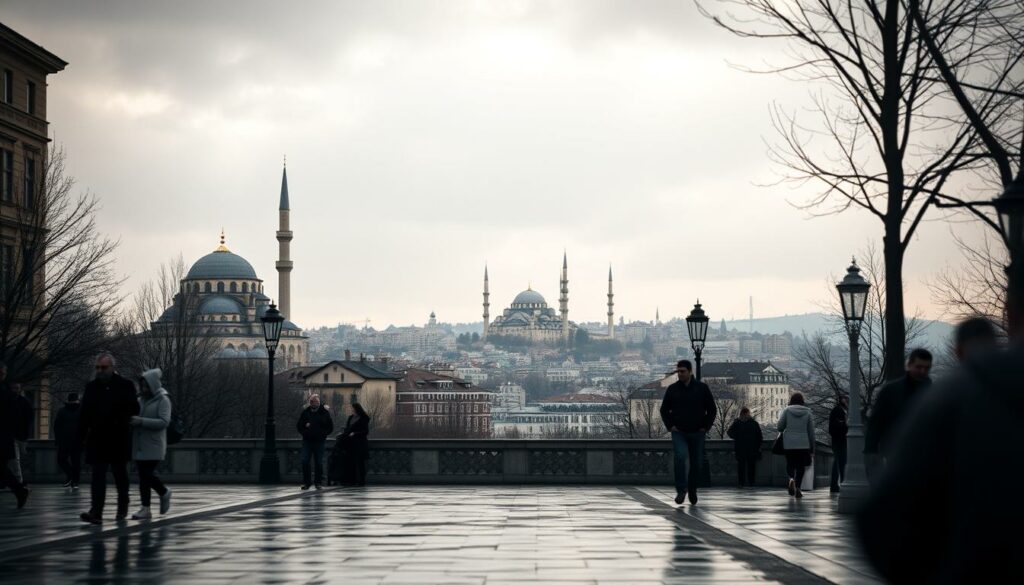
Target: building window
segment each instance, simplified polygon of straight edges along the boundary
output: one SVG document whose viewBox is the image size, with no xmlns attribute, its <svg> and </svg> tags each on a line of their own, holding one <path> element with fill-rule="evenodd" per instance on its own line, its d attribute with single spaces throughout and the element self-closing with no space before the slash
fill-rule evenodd
<svg viewBox="0 0 1024 585">
<path fill-rule="evenodd" d="M 218 282 L 217 285 L 217 293 L 221 293 L 225 292 L 224 282 Z"/>
<path fill-rule="evenodd" d="M 6 68 L 3 72 L 3 101 L 9 104 L 13 104 L 13 71 Z"/>
<path fill-rule="evenodd" d="M 211 292 L 211 284 L 210 282 L 206 282 L 205 284 L 204 282 L 204 292 L 208 293 Z"/>
<path fill-rule="evenodd" d="M 35 199 L 36 173 L 36 162 L 34 156 L 30 153 L 26 153 L 25 163 L 24 184 L 24 201 L 25 207 L 30 209 L 34 208 Z"/>
<path fill-rule="evenodd" d="M 249 291 L 249 287 L 248 283 L 244 282 L 242 284 L 242 292 L 244 293 L 248 293 Z"/>
<path fill-rule="evenodd" d="M 14 155 L 13 151 L 4 149 L 0 151 L 0 189 L 2 189 L 2 200 L 8 202 L 13 202 L 14 185 L 13 176 L 13 165 Z"/>
<path fill-rule="evenodd" d="M 234 293 L 237 292 L 237 284 L 236 282 L 232 282 L 231 284 L 230 282 L 230 292 Z"/>
<path fill-rule="evenodd" d="M 6 302 L 7 297 L 11 294 L 14 281 L 14 248 L 10 245 L 4 244 L 0 246 L 0 298 Z"/>
<path fill-rule="evenodd" d="M 36 112 L 36 84 L 29 80 L 26 84 L 26 112 L 34 116 Z"/>
<path fill-rule="evenodd" d="M 329 375 L 325 373 L 323 376 L 323 383 L 327 384 L 329 380 Z"/>
</svg>

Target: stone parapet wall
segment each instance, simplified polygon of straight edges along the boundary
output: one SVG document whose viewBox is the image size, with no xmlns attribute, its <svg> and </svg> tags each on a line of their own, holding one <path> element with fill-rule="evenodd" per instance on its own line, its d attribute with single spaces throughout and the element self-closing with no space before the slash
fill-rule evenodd
<svg viewBox="0 0 1024 585">
<path fill-rule="evenodd" d="M 671 442 L 662 440 L 439 440 L 434 439 L 400 440 L 382 439 L 369 441 L 368 482 L 382 484 L 548 484 L 671 485 L 674 467 Z M 168 481 L 183 483 L 257 483 L 263 444 L 263 439 L 187 439 L 171 447 L 159 471 Z M 22 463 L 30 484 L 64 481 L 56 462 L 56 447 L 52 441 L 29 441 L 27 457 Z M 732 440 L 706 442 L 711 486 L 734 486 L 738 482 Z M 757 485 L 782 486 L 786 484 L 785 460 L 770 453 L 771 441 L 763 444 L 763 457 L 757 468 Z M 301 474 L 300 439 L 284 439 L 277 441 L 283 481 L 299 482 Z M 832 461 L 831 448 L 819 443 L 815 459 L 815 487 L 827 487 Z M 83 473 L 88 475 L 88 466 L 84 466 Z"/>
</svg>

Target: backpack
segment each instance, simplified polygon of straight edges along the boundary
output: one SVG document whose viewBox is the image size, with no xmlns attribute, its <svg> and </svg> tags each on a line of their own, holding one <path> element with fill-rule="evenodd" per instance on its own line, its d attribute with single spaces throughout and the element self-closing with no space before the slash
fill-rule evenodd
<svg viewBox="0 0 1024 585">
<path fill-rule="evenodd" d="M 183 419 L 178 415 L 172 403 L 172 416 L 169 424 L 166 428 L 166 441 L 168 445 L 178 444 L 184 437 L 185 433 L 185 427 Z"/>
</svg>

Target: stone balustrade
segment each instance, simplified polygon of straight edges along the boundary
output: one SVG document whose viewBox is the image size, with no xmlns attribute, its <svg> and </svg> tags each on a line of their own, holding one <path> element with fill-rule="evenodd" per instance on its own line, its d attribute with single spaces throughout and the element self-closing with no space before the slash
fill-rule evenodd
<svg viewBox="0 0 1024 585">
<path fill-rule="evenodd" d="M 431 439 L 409 440 L 378 439 L 370 441 L 370 458 L 368 462 L 368 482 L 382 484 L 526 484 L 530 483 L 571 484 L 647 485 L 672 484 L 673 462 L 671 443 L 666 440 L 444 440 Z M 171 447 L 159 471 L 169 482 L 190 483 L 253 483 L 257 481 L 263 444 L 263 439 L 187 439 Z M 27 456 L 22 463 L 30 484 L 64 481 L 56 461 L 56 447 L 52 441 L 29 441 Z M 706 442 L 711 485 L 732 486 L 738 482 L 732 440 Z M 783 486 L 786 481 L 784 458 L 770 454 L 771 442 L 765 441 L 763 448 L 764 455 L 757 469 L 757 485 Z M 283 480 L 298 482 L 301 474 L 300 439 L 277 440 Z M 815 487 L 827 486 L 832 462 L 831 448 L 819 443 L 815 459 Z"/>
</svg>

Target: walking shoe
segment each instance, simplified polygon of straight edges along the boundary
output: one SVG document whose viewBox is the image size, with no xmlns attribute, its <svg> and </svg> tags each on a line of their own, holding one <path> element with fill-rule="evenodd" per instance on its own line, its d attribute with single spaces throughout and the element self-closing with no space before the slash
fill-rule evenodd
<svg viewBox="0 0 1024 585">
<path fill-rule="evenodd" d="M 315 490 L 319 490 L 323 489 L 323 488 L 322 484 L 318 483 L 314 485 Z"/>
<path fill-rule="evenodd" d="M 790 496 L 795 495 L 795 482 L 792 478 L 788 480 L 787 489 Z"/>
<path fill-rule="evenodd" d="M 90 511 L 88 512 L 84 512 L 80 515 L 80 519 L 84 522 L 96 525 L 100 525 L 102 522 L 102 517 L 94 514 Z"/>
<path fill-rule="evenodd" d="M 676 504 L 683 504 L 685 500 L 685 496 L 681 493 L 677 493 L 675 500 L 674 500 Z"/>
<path fill-rule="evenodd" d="M 115 516 L 115 521 L 123 521 L 127 519 L 128 515 L 127 506 L 123 510 L 119 508 Z"/>
<path fill-rule="evenodd" d="M 796 489 L 794 494 L 795 498 L 800 499 L 803 497 L 802 491 L 800 489 Z"/>
<path fill-rule="evenodd" d="M 307 490 L 311 487 L 310 484 L 304 484 L 301 486 L 301 490 Z"/>
<path fill-rule="evenodd" d="M 697 504 L 698 500 L 698 498 L 696 490 L 692 490 L 694 491 L 690 491 L 688 495 L 690 504 L 693 505 Z"/>
<path fill-rule="evenodd" d="M 153 518 L 149 507 L 141 507 L 136 513 L 132 514 L 132 520 L 147 520 Z"/>
<path fill-rule="evenodd" d="M 69 488 L 73 486 L 73 482 L 69 480 L 62 485 L 62 487 L 67 488 Z"/>
<path fill-rule="evenodd" d="M 20 509 L 24 507 L 27 501 L 30 491 L 28 488 L 23 487 L 15 493 L 17 501 L 17 508 Z"/>
<path fill-rule="evenodd" d="M 77 483 L 72 483 L 71 485 L 71 489 L 74 490 L 78 490 L 79 488 L 79 484 Z"/>
<path fill-rule="evenodd" d="M 160 506 L 159 510 L 161 515 L 165 514 L 169 511 L 171 503 L 171 499 L 172 491 L 168 488 L 164 494 L 159 496 L 160 502 Z"/>
</svg>

